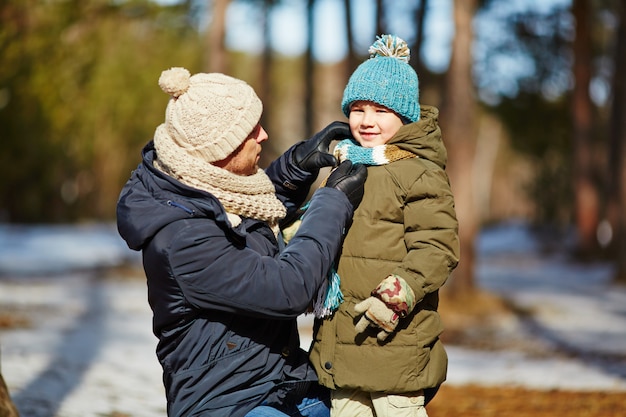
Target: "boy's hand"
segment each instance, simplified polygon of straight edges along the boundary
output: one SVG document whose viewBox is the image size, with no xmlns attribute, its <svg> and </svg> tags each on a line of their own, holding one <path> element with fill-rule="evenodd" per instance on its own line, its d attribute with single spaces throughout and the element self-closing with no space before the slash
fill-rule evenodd
<svg viewBox="0 0 626 417">
<path fill-rule="evenodd" d="M 352 137 L 348 124 L 343 122 L 336 121 L 333 122 L 309 139 L 301 142 L 294 148 L 293 157 L 293 163 L 302 170 L 314 173 L 323 167 L 336 165 L 337 161 L 335 157 L 329 153 L 329 149 L 331 141 L 344 139 Z"/>
<path fill-rule="evenodd" d="M 354 308 L 357 313 L 364 313 L 355 326 L 357 333 L 361 333 L 366 330 L 369 326 L 380 328 L 381 330 L 377 335 L 378 340 L 383 341 L 394 331 L 398 323 L 399 318 L 398 314 L 386 306 L 384 302 L 377 298 L 372 296 L 354 306 Z"/>
<path fill-rule="evenodd" d="M 358 333 L 362 332 L 370 325 L 378 327 L 382 330 L 377 336 L 379 340 L 383 341 L 394 331 L 398 323 L 399 318 L 404 317 L 411 313 L 415 305 L 415 295 L 413 291 L 406 281 L 400 276 L 392 274 L 386 277 L 371 293 L 372 296 L 355 306 L 355 312 L 365 314 L 356 325 L 356 329 Z"/>
</svg>

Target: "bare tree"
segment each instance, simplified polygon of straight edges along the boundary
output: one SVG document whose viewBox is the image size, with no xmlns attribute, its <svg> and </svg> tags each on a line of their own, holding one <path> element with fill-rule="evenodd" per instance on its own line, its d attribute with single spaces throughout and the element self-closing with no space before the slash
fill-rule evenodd
<svg viewBox="0 0 626 417">
<path fill-rule="evenodd" d="M 225 43 L 225 23 L 226 13 L 230 0 L 213 0 L 213 7 L 207 7 L 206 10 L 211 22 L 209 28 L 206 32 L 206 41 L 208 53 L 205 52 L 204 68 L 209 72 L 227 72 L 228 64 Z"/>
<path fill-rule="evenodd" d="M 11 399 L 7 386 L 1 373 L 0 374 L 0 416 L 5 417 L 18 417 L 19 413 L 15 405 Z"/>
<path fill-rule="evenodd" d="M 376 34 L 377 36 L 381 35 L 385 33 L 384 20 L 384 7 L 383 0 L 375 0 L 375 10 Z"/>
<path fill-rule="evenodd" d="M 615 278 L 615 282 L 626 283 L 626 166 L 624 162 L 626 158 L 626 110 L 626 81 L 624 77 L 626 70 L 626 4 L 617 1 L 619 10 L 619 25 L 616 42 L 614 74 L 613 79 L 613 99 L 611 111 L 610 132 L 610 166 L 612 182 L 610 186 L 610 217 L 617 232 L 617 251 L 616 258 L 618 267 Z"/>
<path fill-rule="evenodd" d="M 415 39 L 411 48 L 410 64 L 420 76 L 424 71 L 423 62 L 421 58 L 421 52 L 424 34 L 424 23 L 426 14 L 426 10 L 428 6 L 428 0 L 418 0 L 418 6 L 416 9 L 415 16 L 416 30 Z"/>
<path fill-rule="evenodd" d="M 262 125 L 268 126 L 268 114 L 271 114 L 270 106 L 272 105 L 271 96 L 271 71 L 273 64 L 273 55 L 270 43 L 270 14 L 274 0 L 263 0 L 262 4 L 261 25 L 262 23 L 263 42 L 262 59 L 260 71 L 260 82 L 257 88 L 258 95 L 264 104 L 265 110 L 263 113 L 261 121 Z"/>
<path fill-rule="evenodd" d="M 593 179 L 592 118 L 593 108 L 589 92 L 592 65 L 591 58 L 591 37 L 589 17 L 590 9 L 588 0 L 574 0 L 572 7 L 576 23 L 575 38 L 573 46 L 574 58 L 574 65 L 573 69 L 575 81 L 571 106 L 573 141 L 575 209 L 576 224 L 579 236 L 578 249 L 583 254 L 592 253 L 597 247 L 596 232 L 599 220 L 599 194 Z"/>
<path fill-rule="evenodd" d="M 473 35 L 472 22 L 476 7 L 476 0 L 455 0 L 453 9 L 455 33 L 452 43 L 451 61 L 446 77 L 446 88 L 442 110 L 441 121 L 443 135 L 449 154 L 448 170 L 455 199 L 459 224 L 459 233 L 461 248 L 461 259 L 448 288 L 451 296 L 459 296 L 475 290 L 474 276 L 475 254 L 475 240 L 479 228 L 477 211 L 474 203 L 473 186 L 473 164 L 477 132 L 475 95 L 471 73 L 472 65 L 472 47 Z"/>
<path fill-rule="evenodd" d="M 304 132 L 307 137 L 313 133 L 314 129 L 314 65 L 313 52 L 315 31 L 314 30 L 314 12 L 315 0 L 307 0 L 307 46 L 305 54 L 305 73 L 304 77 L 305 81 L 304 99 L 305 105 L 305 111 L 304 118 L 305 122 L 304 127 Z"/>
<path fill-rule="evenodd" d="M 345 18 L 346 37 L 347 49 L 346 72 L 346 80 L 348 79 L 358 64 L 357 58 L 354 51 L 353 27 L 352 26 L 352 15 L 351 0 L 344 0 Z"/>
</svg>

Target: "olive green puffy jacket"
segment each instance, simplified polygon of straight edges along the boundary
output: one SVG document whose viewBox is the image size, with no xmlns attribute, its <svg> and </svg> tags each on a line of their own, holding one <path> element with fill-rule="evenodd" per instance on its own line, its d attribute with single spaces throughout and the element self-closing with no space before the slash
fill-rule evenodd
<svg viewBox="0 0 626 417">
<path fill-rule="evenodd" d="M 316 321 L 310 358 L 317 372 L 321 384 L 330 388 L 357 388 L 367 392 L 384 391 L 394 393 L 410 392 L 438 386 L 445 380 L 447 369 L 447 356 L 439 338 L 443 328 L 438 312 L 438 291 L 458 263 L 459 255 L 458 228 L 453 197 L 445 169 L 447 155 L 437 122 L 438 111 L 435 107 L 422 106 L 421 119 L 417 122 L 403 126 L 389 142 L 414 153 L 419 157 L 392 162 L 386 165 L 369 167 L 363 200 L 355 213 L 353 223 L 346 236 L 338 266 L 344 300 L 339 309 L 330 319 Z M 376 337 L 377 329 L 357 334 L 354 327 L 360 316 L 354 311 L 354 305 L 369 297 L 373 289 L 389 274 L 397 274 L 407 281 L 415 293 L 417 303 L 412 313 L 401 319 L 395 332 L 384 342 L 379 342 Z"/>
</svg>

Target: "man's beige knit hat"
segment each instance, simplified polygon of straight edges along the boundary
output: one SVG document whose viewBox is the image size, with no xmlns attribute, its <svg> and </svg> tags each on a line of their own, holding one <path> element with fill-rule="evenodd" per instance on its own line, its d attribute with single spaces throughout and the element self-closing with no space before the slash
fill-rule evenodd
<svg viewBox="0 0 626 417">
<path fill-rule="evenodd" d="M 165 122 L 158 127 L 154 139 L 155 148 L 160 162 L 174 171 L 190 157 L 201 159 L 209 163 L 225 159 L 242 144 L 259 122 L 262 112 L 262 103 L 252 88 L 246 82 L 218 73 L 199 73 L 192 76 L 185 68 L 175 67 L 162 72 L 158 84 L 164 92 L 168 93 L 171 97 L 166 110 Z"/>
</svg>

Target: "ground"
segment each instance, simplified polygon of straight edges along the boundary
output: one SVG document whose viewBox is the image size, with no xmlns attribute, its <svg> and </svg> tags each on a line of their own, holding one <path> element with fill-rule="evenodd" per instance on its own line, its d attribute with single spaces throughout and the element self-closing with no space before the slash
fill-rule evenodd
<svg viewBox="0 0 626 417">
<path fill-rule="evenodd" d="M 453 386 L 445 384 L 432 402 L 427 407 L 429 417 L 574 417 L 623 417 L 626 413 L 626 393 L 542 391 L 527 390 L 519 388 L 501 387 Z"/>
<path fill-rule="evenodd" d="M 429 417 L 606 417 L 626 417 L 626 392 L 602 392 L 544 391 L 510 387 L 488 387 L 468 385 L 463 386 L 444 384 L 427 409 Z M 501 299 L 483 291 L 468 297 L 452 299 L 443 293 L 441 302 L 440 311 L 446 324 L 446 331 L 443 338 L 446 343 L 490 350 L 506 349 L 513 345 L 518 349 L 534 350 L 539 346 L 535 341 L 499 336 L 498 321 L 511 316 L 521 317 L 525 314 Z"/>
<path fill-rule="evenodd" d="M 626 416 L 626 392 L 605 392 L 589 391 L 581 392 L 552 390 L 548 391 L 534 390 L 508 386 L 496 386 L 460 385 L 445 383 L 427 409 L 430 417 L 619 417 Z M 452 299 L 443 293 L 440 308 L 446 327 L 443 339 L 447 346 L 462 346 L 495 352 L 513 348 L 543 354 L 541 343 L 526 334 L 503 333 L 499 326 L 501 322 L 512 318 L 521 319 L 528 313 L 484 291 L 466 298 Z M 118 300 L 117 308 L 128 317 L 129 312 L 135 315 L 146 314 L 144 304 L 134 305 L 129 301 L 143 298 L 144 286 L 143 279 L 132 278 L 119 290 L 112 291 L 118 284 L 117 280 L 95 280 L 96 285 L 89 293 L 103 296 L 105 300 Z M 0 308 L 0 330 L 28 329 L 33 325 L 25 311 L 13 308 Z M 98 415 L 102 417 L 140 417 L 146 415 L 144 406 L 133 397 L 134 406 L 124 404 L 108 407 L 108 411 L 94 413 L 86 412 L 81 415 Z M 40 284 L 47 294 L 56 294 L 52 283 L 48 281 Z M 154 342 L 151 335 L 147 335 L 148 348 L 141 344 L 137 348 L 152 351 Z M 94 312 L 99 313 L 85 317 L 97 317 L 105 313 L 96 308 L 108 302 L 97 302 Z M 94 401 L 93 391 L 86 391 L 85 398 L 89 397 L 89 401 L 77 401 L 72 404 Z M 74 288 L 86 283 L 85 278 L 77 278 L 73 283 Z M 62 408 L 55 416 L 78 415 L 65 413 Z M 36 293 L 34 284 L 28 287 L 28 294 Z M 87 375 L 83 375 L 82 390 L 88 383 Z M 0 417 L 11 416 L 5 414 L 0 401 Z M 72 310 L 66 305 L 62 305 L 62 311 Z M 96 382 L 95 387 L 102 388 L 102 382 Z M 125 275 L 116 270 L 116 277 Z M 68 404 L 73 399 L 68 392 Z M 150 416 L 163 415 L 156 411 Z M 112 320 L 118 320 L 117 315 L 113 315 Z M 126 293 L 128 300 L 121 298 Z M 138 374 L 144 381 L 147 377 Z M 141 276 L 133 272 L 132 277 Z M 88 326 L 83 329 L 88 334 Z M 5 363 L 10 370 L 9 363 Z"/>
</svg>

